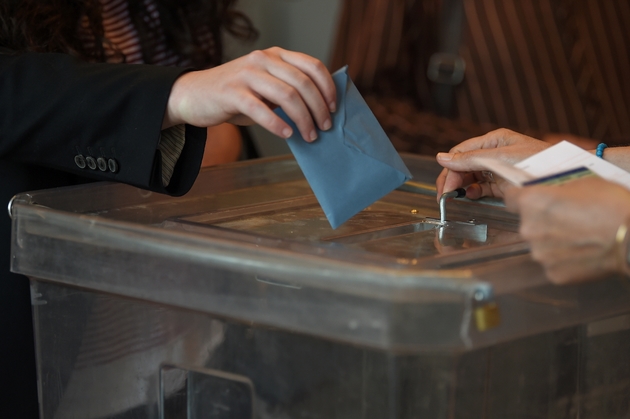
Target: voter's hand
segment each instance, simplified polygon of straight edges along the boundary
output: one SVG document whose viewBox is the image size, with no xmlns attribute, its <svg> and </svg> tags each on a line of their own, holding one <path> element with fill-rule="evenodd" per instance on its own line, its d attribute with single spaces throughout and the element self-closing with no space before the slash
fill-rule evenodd
<svg viewBox="0 0 630 419">
<path fill-rule="evenodd" d="M 512 188 L 506 192 L 505 199 L 508 210 L 521 214 L 520 232 L 530 245 L 532 257 L 543 265 L 549 279 L 554 283 L 561 284 L 576 282 L 599 277 L 617 270 L 619 266 L 615 246 L 615 238 L 618 228 L 630 217 L 630 191 L 620 186 L 597 177 L 587 177 L 559 185 L 537 185 L 520 188 Z"/>
<path fill-rule="evenodd" d="M 305 141 L 314 141 L 317 137 L 316 127 L 326 131 L 332 126 L 331 113 L 336 110 L 336 91 L 331 75 L 322 62 L 305 54 L 274 47 L 261 51 L 255 51 L 247 55 L 210 69 L 185 73 L 175 82 L 170 96 L 164 121 L 163 128 L 182 123 L 203 127 L 213 126 L 226 122 L 242 125 L 257 123 L 271 132 L 286 139 L 292 135 L 292 128 L 272 111 L 279 105 L 296 125 Z"/>
<path fill-rule="evenodd" d="M 478 164 L 476 160 L 478 157 L 499 159 L 510 164 L 514 164 L 543 150 L 550 146 L 548 143 L 523 135 L 507 129 L 498 129 L 482 136 L 469 139 L 452 148 L 448 153 L 437 153 L 437 160 L 444 168 L 436 180 L 437 194 L 438 201 L 443 192 L 449 192 L 462 187 L 467 187 L 466 198 L 475 199 L 485 196 L 503 197 L 505 192 L 511 185 L 502 179 L 496 178 L 490 179 L 488 174 L 484 174 L 484 167 Z"/>
</svg>

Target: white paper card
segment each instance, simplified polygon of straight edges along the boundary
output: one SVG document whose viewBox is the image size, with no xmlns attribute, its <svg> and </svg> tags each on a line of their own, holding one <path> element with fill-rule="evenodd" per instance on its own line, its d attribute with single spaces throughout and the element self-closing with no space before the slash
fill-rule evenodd
<svg viewBox="0 0 630 419">
<path fill-rule="evenodd" d="M 496 159 L 478 158 L 479 163 L 515 185 L 521 186 L 525 183 L 541 178 L 550 176 L 584 167 L 601 177 L 630 189 L 630 173 L 579 147 L 566 141 L 562 141 L 512 166 Z"/>
</svg>

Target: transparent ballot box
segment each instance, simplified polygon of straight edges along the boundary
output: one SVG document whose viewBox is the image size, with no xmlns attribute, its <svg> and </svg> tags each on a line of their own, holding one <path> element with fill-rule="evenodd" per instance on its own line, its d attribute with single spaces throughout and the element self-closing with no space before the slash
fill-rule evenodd
<svg viewBox="0 0 630 419">
<path fill-rule="evenodd" d="M 447 222 L 441 226 L 433 183 L 440 169 L 431 157 L 403 156 L 415 178 L 332 231 L 295 161 L 289 157 L 255 160 L 203 170 L 192 192 L 175 199 L 124 185 L 101 183 L 21 194 L 9 206 L 13 222 L 12 269 L 31 278 L 42 419 L 91 418 L 174 419 L 275 418 L 380 419 L 629 418 L 630 407 L 630 283 L 622 276 L 562 287 L 550 284 L 518 233 L 518 220 L 497 201 L 452 200 L 447 203 Z"/>
</svg>

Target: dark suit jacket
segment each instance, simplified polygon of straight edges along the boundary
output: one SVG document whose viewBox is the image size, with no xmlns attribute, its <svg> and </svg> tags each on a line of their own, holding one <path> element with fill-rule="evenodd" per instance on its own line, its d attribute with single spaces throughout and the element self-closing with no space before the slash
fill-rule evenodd
<svg viewBox="0 0 630 419">
<path fill-rule="evenodd" d="M 16 55 L 0 53 L 0 203 L 3 209 L 14 194 L 25 191 L 73 184 L 89 178 L 127 183 L 158 192 L 179 195 L 186 193 L 192 185 L 198 173 L 205 144 L 206 130 L 187 126 L 185 146 L 168 187 L 163 187 L 161 179 L 161 155 L 157 148 L 163 116 L 172 84 L 185 69 L 140 65 L 110 64 L 86 64 L 65 54 L 41 54 L 31 53 Z M 37 402 L 29 288 L 27 279 L 9 273 L 10 249 L 10 220 L 5 211 L 0 214 L 0 377 L 0 387 L 4 388 L 0 403 L 0 417 L 37 418 Z M 85 162 L 88 157 L 101 164 L 92 169 Z"/>
<path fill-rule="evenodd" d="M 0 54 L 0 158 L 52 168 L 84 176 L 127 183 L 155 191 L 177 195 L 185 193 L 192 185 L 199 169 L 205 142 L 205 130 L 188 126 L 186 145 L 169 186 L 164 188 L 161 181 L 161 154 L 156 149 L 160 134 L 162 121 L 171 87 L 175 79 L 185 71 L 179 68 L 139 65 L 111 64 L 87 64 L 64 54 L 30 54 L 17 55 Z M 103 170 L 77 166 L 77 155 L 96 160 L 100 157 L 110 165 Z"/>
</svg>

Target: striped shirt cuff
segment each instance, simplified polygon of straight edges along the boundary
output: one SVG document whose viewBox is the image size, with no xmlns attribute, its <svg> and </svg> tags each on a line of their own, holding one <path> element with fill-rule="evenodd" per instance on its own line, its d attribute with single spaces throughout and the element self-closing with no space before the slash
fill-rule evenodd
<svg viewBox="0 0 630 419">
<path fill-rule="evenodd" d="M 169 185 L 174 169 L 183 149 L 185 142 L 185 125 L 181 124 L 162 130 L 158 146 L 158 150 L 160 150 L 162 155 L 162 182 L 165 187 Z"/>
</svg>

